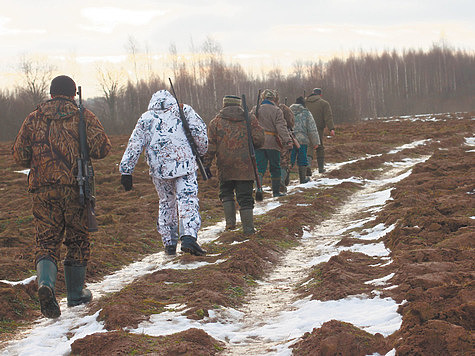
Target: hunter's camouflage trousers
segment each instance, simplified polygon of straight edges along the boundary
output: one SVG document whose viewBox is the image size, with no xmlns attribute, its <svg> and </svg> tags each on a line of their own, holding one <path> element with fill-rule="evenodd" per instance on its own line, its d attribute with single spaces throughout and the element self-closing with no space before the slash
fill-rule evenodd
<svg viewBox="0 0 475 356">
<path fill-rule="evenodd" d="M 35 266 L 40 259 L 47 258 L 58 264 L 61 258 L 60 253 L 61 245 L 64 244 L 67 249 L 65 261 L 70 262 L 86 263 L 90 256 L 90 244 L 87 229 L 87 215 L 85 209 L 80 205 L 78 189 L 66 186 L 51 188 L 41 188 L 33 193 L 33 212 L 36 234 Z"/>
<path fill-rule="evenodd" d="M 199 212 L 198 185 L 196 172 L 188 175 L 170 179 L 161 179 L 156 177 L 152 177 L 153 182 L 157 191 L 159 199 L 159 210 L 157 222 L 157 229 L 161 236 L 164 245 L 176 244 L 178 240 L 179 223 L 180 225 L 181 235 L 189 235 L 196 238 L 201 225 L 201 218 Z"/>
<path fill-rule="evenodd" d="M 281 159 L 280 164 L 281 168 L 285 170 L 286 169 L 290 167 L 290 164 L 291 150 L 283 148 L 281 152 Z"/>
</svg>

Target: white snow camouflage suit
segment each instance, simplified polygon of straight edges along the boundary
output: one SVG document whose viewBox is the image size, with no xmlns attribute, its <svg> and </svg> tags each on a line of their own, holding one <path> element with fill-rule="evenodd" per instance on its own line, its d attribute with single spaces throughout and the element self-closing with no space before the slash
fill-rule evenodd
<svg viewBox="0 0 475 356">
<path fill-rule="evenodd" d="M 132 133 L 120 164 L 119 170 L 121 174 L 131 175 L 142 151 L 145 150 L 146 160 L 150 168 L 149 172 L 159 197 L 159 210 L 157 222 L 157 229 L 165 246 L 178 243 L 178 220 L 182 226 L 181 235 L 189 235 L 196 238 L 201 225 L 201 219 L 199 213 L 198 186 L 196 171 L 198 167 L 196 161 L 186 137 L 179 114 L 179 109 L 175 99 L 167 90 L 161 90 L 153 94 L 146 112 L 139 119 Z M 206 124 L 191 106 L 183 105 L 183 110 L 200 156 L 204 155 L 207 151 L 208 143 Z"/>
</svg>

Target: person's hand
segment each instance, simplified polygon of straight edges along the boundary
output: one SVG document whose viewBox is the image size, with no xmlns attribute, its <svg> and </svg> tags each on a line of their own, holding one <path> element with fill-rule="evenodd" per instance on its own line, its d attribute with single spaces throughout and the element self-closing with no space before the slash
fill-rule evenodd
<svg viewBox="0 0 475 356">
<path fill-rule="evenodd" d="M 331 136 L 335 136 L 335 130 L 330 130 L 330 134 Z"/>
<path fill-rule="evenodd" d="M 133 185 L 132 175 L 127 175 L 123 174 L 122 176 L 121 174 L 121 183 L 126 191 L 130 191 L 132 189 Z"/>
<path fill-rule="evenodd" d="M 210 167 L 205 167 L 205 173 L 207 174 L 208 178 L 212 178 L 213 176 L 211 172 Z"/>
<path fill-rule="evenodd" d="M 315 151 L 317 149 L 319 145 L 317 144 L 313 147 L 314 149 Z"/>
</svg>

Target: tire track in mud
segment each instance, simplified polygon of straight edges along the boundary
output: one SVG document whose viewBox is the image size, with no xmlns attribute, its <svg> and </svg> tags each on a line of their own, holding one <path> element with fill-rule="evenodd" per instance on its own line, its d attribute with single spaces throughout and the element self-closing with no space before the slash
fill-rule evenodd
<svg viewBox="0 0 475 356">
<path fill-rule="evenodd" d="M 411 166 L 424 161 L 430 157 L 424 157 L 409 164 L 401 164 L 383 174 L 378 180 L 366 181 L 363 188 L 351 196 L 346 204 L 339 209 L 331 218 L 316 226 L 310 231 L 306 231 L 302 237 L 299 246 L 287 252 L 279 264 L 275 266 L 274 271 L 251 292 L 246 306 L 239 311 L 243 314 L 240 318 L 241 328 L 232 332 L 236 335 L 228 339 L 225 354 L 230 355 L 257 354 L 261 356 L 270 352 L 286 354 L 285 349 L 304 333 L 297 335 L 290 330 L 286 331 L 285 321 L 282 316 L 298 309 L 294 303 L 299 299 L 294 289 L 309 273 L 311 267 L 319 263 L 328 261 L 331 256 L 336 255 L 342 250 L 347 248 L 339 248 L 335 246 L 340 240 L 343 233 L 376 217 L 361 219 L 361 215 L 372 214 L 380 210 L 390 196 L 391 185 L 409 176 Z M 278 326 L 282 321 L 284 325 Z M 378 196 L 383 188 L 383 193 Z"/>
<path fill-rule="evenodd" d="M 284 311 L 295 299 L 293 288 L 296 283 L 304 277 L 309 267 L 308 263 L 309 259 L 317 257 L 329 249 L 338 237 L 327 233 L 312 231 L 304 236 L 299 247 L 289 252 L 273 274 L 267 279 L 251 294 L 249 302 L 242 312 L 249 321 L 243 324 L 241 329 L 244 333 L 254 331 L 256 326 L 271 322 L 273 316 Z M 60 323 L 42 318 L 35 326 L 17 337 L 21 339 L 11 343 L 2 351 L 2 355 L 17 354 L 40 354 L 63 353 L 69 349 L 73 341 L 92 333 L 104 331 L 103 324 L 97 321 L 97 313 L 93 315 L 87 315 L 87 307 L 65 308 L 65 300 L 61 301 L 63 312 Z M 107 293 L 117 291 L 141 276 L 165 268 L 199 268 L 203 262 L 185 266 L 168 258 L 162 252 L 146 257 L 142 260 L 132 264 L 117 272 L 104 278 L 100 283 L 87 284 L 97 299 Z M 267 349 L 283 342 L 282 340 L 268 342 L 251 336 L 243 338 L 248 341 L 237 343 L 229 343 L 227 351 L 237 354 L 244 352 L 263 352 Z M 350 211 L 337 214 L 330 220 L 321 225 L 319 229 L 327 228 L 334 230 L 337 222 L 342 222 L 353 214 L 357 214 L 359 210 L 346 208 Z M 218 234 L 224 230 L 223 222 L 200 232 L 200 242 L 211 242 Z M 280 205 L 276 199 L 272 199 L 262 204 L 255 210 L 259 214 L 270 210 Z M 322 248 L 317 255 L 314 254 L 317 241 Z M 45 343 L 45 335 L 55 335 Z M 269 295 L 273 295 L 274 301 L 269 304 Z M 401 171 L 409 167 L 395 168 L 395 171 Z M 374 184 L 371 189 L 378 189 Z M 235 330 L 235 334 L 241 333 Z"/>
</svg>

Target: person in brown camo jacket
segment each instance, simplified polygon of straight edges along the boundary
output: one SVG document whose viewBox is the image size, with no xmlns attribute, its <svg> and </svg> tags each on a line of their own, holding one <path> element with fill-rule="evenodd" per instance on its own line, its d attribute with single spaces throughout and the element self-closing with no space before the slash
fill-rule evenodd
<svg viewBox="0 0 475 356">
<path fill-rule="evenodd" d="M 219 190 L 219 197 L 223 205 L 226 223 L 226 229 L 230 230 L 236 228 L 236 209 L 235 196 L 240 208 L 241 221 L 244 234 L 251 234 L 255 232 L 253 221 L 254 198 L 252 194 L 255 175 L 249 151 L 245 114 L 241 104 L 241 98 L 233 95 L 228 95 L 223 98 L 223 107 L 217 115 L 208 125 L 208 151 L 204 158 L 204 164 L 208 171 L 215 157 L 217 161 L 218 175 L 220 183 Z M 264 132 L 254 115 L 250 115 L 250 121 L 252 140 L 255 148 L 261 147 L 264 142 Z"/>
<path fill-rule="evenodd" d="M 76 92 L 76 84 L 70 77 L 62 75 L 53 79 L 50 88 L 51 99 L 38 105 L 36 109 L 25 118 L 12 148 L 13 157 L 18 164 L 30 170 L 28 177 L 28 190 L 32 195 L 32 208 L 34 219 L 36 237 L 35 264 L 37 272 L 38 292 L 41 310 L 44 316 L 51 318 L 59 317 L 61 312 L 55 296 L 55 287 L 61 244 L 65 245 L 67 250 L 64 262 L 65 280 L 67 291 L 68 306 L 86 303 L 92 299 L 91 292 L 84 288 L 86 267 L 90 254 L 90 245 L 87 227 L 87 212 L 79 201 L 79 189 L 76 177 L 78 173 L 79 141 L 78 127 L 79 119 L 79 109 L 74 99 Z M 97 159 L 103 158 L 110 152 L 111 144 L 100 122 L 92 112 L 85 108 L 84 115 L 90 158 Z"/>
</svg>

